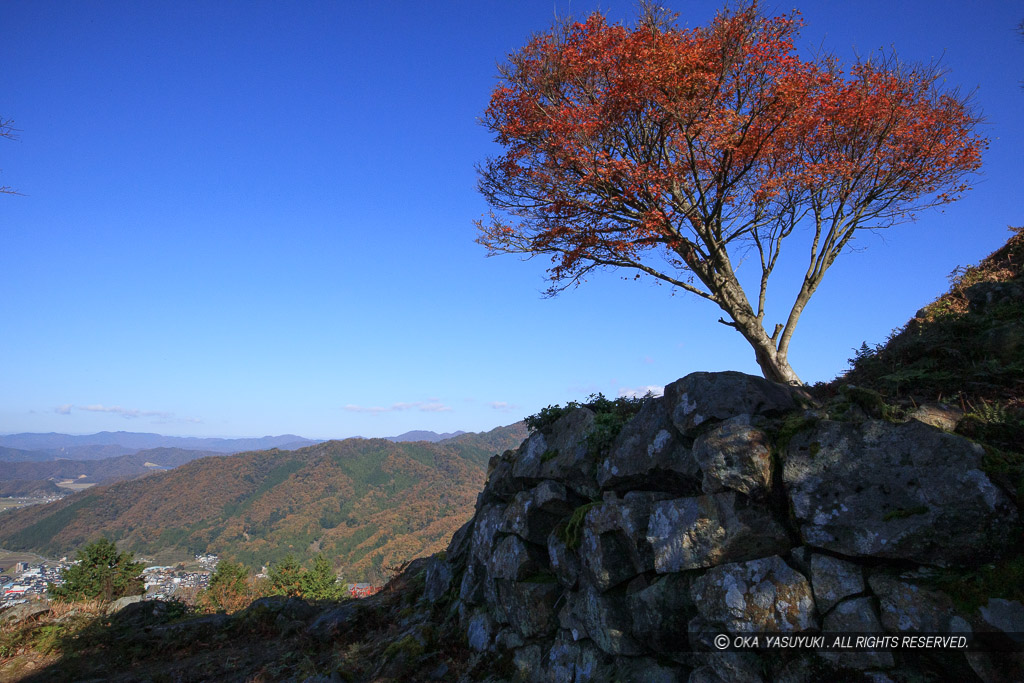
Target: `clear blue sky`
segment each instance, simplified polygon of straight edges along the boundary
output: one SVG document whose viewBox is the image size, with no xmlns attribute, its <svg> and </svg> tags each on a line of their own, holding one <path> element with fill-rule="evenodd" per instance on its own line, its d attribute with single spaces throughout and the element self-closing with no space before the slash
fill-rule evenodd
<svg viewBox="0 0 1024 683">
<path fill-rule="evenodd" d="M 631 2 L 581 0 L 268 2 L 59 2 L 7 0 L 0 25 L 0 117 L 14 120 L 18 141 L 0 140 L 0 182 L 24 193 L 0 198 L 0 433 L 120 430 L 203 436 L 254 436 L 291 432 L 311 437 L 380 436 L 416 429 L 479 431 L 510 423 L 548 404 L 666 384 L 692 371 L 734 369 L 759 374 L 750 349 L 707 302 L 609 273 L 555 299 L 543 299 L 545 262 L 485 257 L 471 225 L 487 208 L 475 189 L 475 163 L 500 151 L 477 121 L 495 84 L 496 62 L 552 23 L 554 10 L 583 17 L 599 5 L 616 21 L 633 17 Z M 950 270 L 979 260 L 1006 241 L 1006 226 L 1024 224 L 1024 43 L 1015 29 L 1024 16 L 1024 3 L 999 0 L 797 2 L 807 22 L 799 46 L 806 54 L 821 47 L 845 60 L 890 45 L 906 60 L 943 59 L 950 84 L 975 92 L 991 142 L 976 188 L 958 203 L 878 235 L 866 235 L 834 267 L 803 316 L 790 356 L 804 381 L 831 380 L 862 341 L 877 342 L 946 288 Z M 707 24 L 718 3 L 671 1 L 682 25 Z M 792 300 L 792 280 L 773 284 L 779 303 Z M 773 14 L 791 7 L 768 4 Z"/>
</svg>

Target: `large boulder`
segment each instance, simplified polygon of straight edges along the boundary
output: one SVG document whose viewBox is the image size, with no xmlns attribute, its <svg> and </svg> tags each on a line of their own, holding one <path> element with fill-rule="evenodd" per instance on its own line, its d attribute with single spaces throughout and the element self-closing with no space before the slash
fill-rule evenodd
<svg viewBox="0 0 1024 683">
<path fill-rule="evenodd" d="M 654 569 L 659 573 L 675 572 L 762 557 L 785 552 L 789 546 L 787 533 L 765 508 L 740 506 L 735 492 L 725 492 L 712 495 L 680 498 L 655 503 L 649 520 L 647 538 L 654 552 Z"/>
<path fill-rule="evenodd" d="M 772 473 L 771 446 L 767 433 L 751 425 L 750 415 L 741 415 L 725 420 L 699 436 L 693 444 L 692 454 L 703 475 L 702 488 L 705 493 L 716 493 L 729 489 L 754 497 L 762 498 L 767 496 L 771 485 Z"/>
<path fill-rule="evenodd" d="M 852 563 L 833 557 L 816 553 L 811 555 L 810 566 L 810 575 L 815 599 L 819 612 L 824 614 L 844 598 L 864 592 L 866 588 L 862 568 Z"/>
<path fill-rule="evenodd" d="M 695 462 L 690 456 L 690 451 L 680 437 L 672 421 L 670 404 L 665 398 L 651 398 L 644 403 L 640 410 L 622 429 L 612 445 L 609 454 L 600 464 L 596 473 L 597 482 L 602 488 L 619 490 L 633 488 L 699 493 L 699 483 L 700 473 Z"/>
<path fill-rule="evenodd" d="M 937 590 L 928 589 L 887 574 L 879 573 L 869 577 L 869 584 L 878 599 L 881 622 L 885 629 L 892 632 L 939 633 L 951 633 L 963 634 L 971 630 L 967 621 L 958 616 L 950 598 Z"/>
<path fill-rule="evenodd" d="M 671 406 L 671 418 L 678 431 L 685 436 L 694 435 L 700 427 L 706 423 L 725 420 L 741 415 L 779 416 L 798 407 L 799 403 L 794 390 L 790 387 L 742 373 L 729 371 L 716 373 L 706 372 L 693 373 L 665 387 L 664 396 Z"/>
<path fill-rule="evenodd" d="M 917 421 L 897 425 L 877 420 L 856 424 L 826 421 L 793 437 L 784 456 L 783 477 L 804 542 L 850 556 L 899 559 L 937 565 L 970 564 L 995 556 L 1004 545 L 1009 527 L 1017 522 L 1017 512 L 1011 501 L 981 470 L 982 449 L 965 438 L 946 433 Z"/>
<path fill-rule="evenodd" d="M 836 635 L 849 634 L 858 636 L 867 635 L 881 636 L 885 633 L 875 611 L 872 598 L 860 597 L 841 602 L 823 619 L 822 633 L 828 635 Z M 891 668 L 896 664 L 892 654 L 889 650 L 880 649 L 857 652 L 848 652 L 826 651 L 820 653 L 823 658 L 835 665 L 843 668 L 880 669 Z"/>
<path fill-rule="evenodd" d="M 499 527 L 499 531 L 515 534 L 525 540 L 541 545 L 545 544 L 549 535 L 559 520 L 572 512 L 574 506 L 570 501 L 570 495 L 565 486 L 551 480 L 543 480 L 536 487 L 516 493 L 512 501 L 506 509 Z"/>
<path fill-rule="evenodd" d="M 567 602 L 567 610 L 571 616 L 571 621 L 581 623 L 588 637 L 603 651 L 615 655 L 638 655 L 644 652 L 642 645 L 632 637 L 632 620 L 630 606 L 627 602 L 625 596 L 602 593 L 589 587 L 569 595 Z"/>
<path fill-rule="evenodd" d="M 668 495 L 656 492 L 629 492 L 621 501 L 612 493 L 608 493 L 605 503 L 591 507 L 584 520 L 579 552 L 582 567 L 590 583 L 602 591 L 654 568 L 654 554 L 648 539 L 649 518 L 655 505 Z"/>
<path fill-rule="evenodd" d="M 557 481 L 585 497 L 594 497 L 599 491 L 594 475 L 596 467 L 595 459 L 590 457 L 587 440 L 595 425 L 595 414 L 587 408 L 576 408 L 561 416 L 547 431 L 534 433 L 521 447 L 513 467 L 513 476 L 529 481 L 548 479 Z"/>
<path fill-rule="evenodd" d="M 673 653 L 687 649 L 688 619 L 695 609 L 690 592 L 690 576 L 677 573 L 659 577 L 649 585 L 626 596 L 626 604 L 632 617 L 632 637 L 658 653 Z"/>
<path fill-rule="evenodd" d="M 805 576 L 788 566 L 780 556 L 765 558 L 716 566 L 694 581 L 691 587 L 691 597 L 703 622 L 719 627 L 724 631 L 736 633 L 805 631 L 819 627 L 810 585 Z"/>
<path fill-rule="evenodd" d="M 555 606 L 563 591 L 559 584 L 552 582 L 540 582 L 499 580 L 497 584 L 498 594 L 510 624 L 524 638 L 531 638 L 551 633 L 557 626 L 557 617 Z"/>
</svg>

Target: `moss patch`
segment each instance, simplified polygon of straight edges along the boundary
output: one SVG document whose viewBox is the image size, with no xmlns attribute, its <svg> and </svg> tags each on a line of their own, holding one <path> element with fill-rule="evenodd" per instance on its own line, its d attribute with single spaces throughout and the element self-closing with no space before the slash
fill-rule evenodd
<svg viewBox="0 0 1024 683">
<path fill-rule="evenodd" d="M 557 532 L 562 540 L 568 548 L 575 550 L 579 548 L 582 536 L 582 527 L 586 516 L 590 509 L 602 503 L 599 500 L 581 505 L 575 509 L 563 526 L 560 526 Z"/>
</svg>

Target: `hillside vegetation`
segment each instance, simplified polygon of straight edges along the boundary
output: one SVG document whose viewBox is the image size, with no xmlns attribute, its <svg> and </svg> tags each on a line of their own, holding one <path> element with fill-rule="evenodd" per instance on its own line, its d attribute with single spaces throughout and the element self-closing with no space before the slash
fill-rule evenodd
<svg viewBox="0 0 1024 683">
<path fill-rule="evenodd" d="M 167 549 L 213 552 L 256 568 L 292 553 L 305 562 L 319 552 L 334 560 L 349 580 L 380 580 L 386 568 L 443 548 L 454 531 L 471 515 L 473 503 L 485 479 L 487 462 L 494 453 L 519 445 L 527 431 L 519 423 L 479 435 L 464 435 L 439 443 L 412 442 L 396 443 L 382 439 L 331 441 L 294 451 L 270 450 L 198 459 L 170 471 L 135 480 L 95 487 L 44 506 L 34 506 L 0 515 L 0 547 L 52 555 L 68 554 L 103 533 L 117 540 L 122 548 L 145 554 Z"/>
<path fill-rule="evenodd" d="M 832 383 L 833 387 L 846 383 L 867 387 L 907 404 L 923 401 L 945 401 L 968 411 L 984 411 L 986 406 L 1020 415 L 1024 407 L 1024 227 L 1010 229 L 1013 234 L 1006 244 L 975 266 L 957 268 L 950 276 L 951 287 L 948 292 L 918 311 L 915 316 L 883 343 L 872 345 L 865 343 L 856 352 L 850 371 Z"/>
</svg>

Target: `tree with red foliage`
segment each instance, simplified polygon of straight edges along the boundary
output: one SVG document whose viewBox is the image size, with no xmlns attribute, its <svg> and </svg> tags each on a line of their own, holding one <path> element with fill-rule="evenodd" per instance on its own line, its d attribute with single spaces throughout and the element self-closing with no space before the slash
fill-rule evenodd
<svg viewBox="0 0 1024 683">
<path fill-rule="evenodd" d="M 549 296 L 580 283 L 595 268 L 624 268 L 651 277 L 715 303 L 727 316 L 718 320 L 740 332 L 753 348 L 764 377 L 777 382 L 800 384 L 787 356 L 799 317 L 829 268 L 859 230 L 885 228 L 913 217 L 914 212 L 955 200 L 967 187 L 965 177 L 978 169 L 986 140 L 973 132 L 980 120 L 963 95 L 939 90 L 938 68 L 902 65 L 894 56 L 861 60 L 845 71 L 835 59 L 802 60 L 792 45 L 802 23 L 797 15 L 767 18 L 753 5 L 719 13 L 709 26 L 684 31 L 662 12 L 645 10 L 635 28 L 611 25 L 597 12 L 581 23 L 567 23 L 535 38 L 508 59 L 482 120 L 503 147 L 503 154 L 479 167 L 479 188 L 493 209 L 488 219 L 478 221 L 479 241 L 490 254 L 551 255 Z M 806 237 L 807 267 L 787 317 L 769 332 L 765 322 L 768 285 L 784 244 Z M 737 275 L 737 259 L 748 254 L 761 269 L 748 296 Z"/>
</svg>

